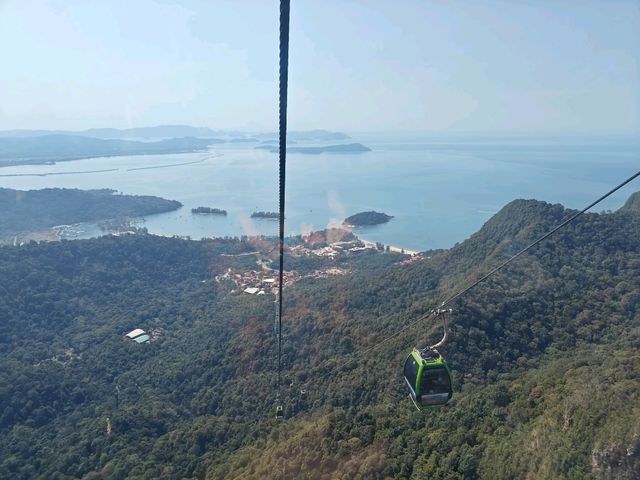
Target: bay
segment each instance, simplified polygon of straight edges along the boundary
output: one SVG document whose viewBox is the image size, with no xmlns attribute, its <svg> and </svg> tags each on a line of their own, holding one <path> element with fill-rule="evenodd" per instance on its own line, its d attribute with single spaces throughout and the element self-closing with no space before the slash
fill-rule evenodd
<svg viewBox="0 0 640 480">
<path fill-rule="evenodd" d="M 368 145 L 373 151 L 360 154 L 325 154 L 315 155 L 292 153 L 287 156 L 286 231 L 291 235 L 338 225 L 348 216 L 361 211 L 376 210 L 395 216 L 388 224 L 354 229 L 362 238 L 413 250 L 446 248 L 465 239 L 507 203 L 517 198 L 537 199 L 577 209 L 583 207 L 640 168 L 640 147 L 635 139 L 615 138 L 520 138 L 442 137 L 407 135 L 357 134 L 352 141 Z M 208 153 L 132 156 L 87 159 L 48 165 L 31 165 L 0 168 L 0 186 L 22 190 L 58 187 L 87 189 L 110 188 L 126 194 L 159 196 L 180 201 L 185 205 L 177 211 L 145 217 L 143 225 L 153 234 L 188 236 L 192 238 L 265 234 L 277 234 L 277 223 L 272 220 L 249 218 L 253 211 L 278 211 L 278 155 L 246 144 L 218 144 Z M 618 209 L 632 192 L 640 190 L 640 185 L 630 184 L 595 209 Z M 206 206 L 228 210 L 228 216 L 192 215 L 191 208 Z M 96 229 L 87 228 L 86 236 L 96 235 Z"/>
</svg>

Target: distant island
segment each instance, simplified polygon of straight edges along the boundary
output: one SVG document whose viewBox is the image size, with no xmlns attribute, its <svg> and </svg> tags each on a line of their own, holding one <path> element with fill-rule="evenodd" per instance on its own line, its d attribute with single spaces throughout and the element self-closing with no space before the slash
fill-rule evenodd
<svg viewBox="0 0 640 480">
<path fill-rule="evenodd" d="M 266 212 L 261 211 L 257 212 L 253 212 L 251 215 L 251 218 L 255 218 L 274 219 L 279 219 L 279 213 L 277 212 Z"/>
<path fill-rule="evenodd" d="M 19 138 L 36 137 L 50 135 L 59 135 L 105 139 L 126 139 L 130 140 L 143 139 L 158 139 L 156 140 L 175 138 L 193 137 L 204 138 L 211 138 L 225 135 L 224 131 L 211 129 L 206 127 L 197 127 L 186 125 L 160 125 L 158 126 L 126 128 L 127 129 L 105 128 L 92 128 L 85 130 L 78 131 L 60 130 L 31 130 L 25 129 L 0 131 L 0 138 L 5 137 Z"/>
<path fill-rule="evenodd" d="M 357 226 L 368 226 L 386 223 L 394 217 L 383 213 L 372 211 L 368 211 L 355 214 L 349 217 L 344 220 L 343 225 L 356 227 Z"/>
<path fill-rule="evenodd" d="M 123 129 L 109 128 L 92 128 L 78 131 L 62 130 L 35 130 L 21 129 L 0 131 L 0 167 L 34 164 L 54 164 L 58 162 L 101 157 L 206 152 L 209 146 L 223 143 L 234 144 L 262 143 L 255 148 L 262 148 L 274 152 L 278 151 L 278 133 L 251 133 L 236 131 L 213 130 L 207 127 L 195 127 L 187 125 L 160 125 L 149 127 L 140 127 Z M 288 132 L 287 145 L 293 145 L 297 142 L 310 143 L 325 143 L 343 141 L 351 137 L 343 133 L 324 130 Z M 294 149 L 288 147 L 290 152 L 315 154 L 335 152 L 340 153 L 357 153 L 369 151 L 363 144 L 354 144 L 299 147 Z"/>
<path fill-rule="evenodd" d="M 195 214 L 204 214 L 227 215 L 227 211 L 222 209 L 214 208 L 199 206 L 199 207 L 191 209 L 191 212 Z"/>
<path fill-rule="evenodd" d="M 334 132 L 321 129 L 315 129 L 317 130 L 301 131 L 289 131 L 287 135 L 288 141 L 299 142 L 313 142 L 317 141 L 330 142 L 341 141 L 349 139 L 349 136 L 341 132 Z M 277 141 L 278 134 L 274 132 L 272 133 L 267 133 L 256 135 L 255 136 L 259 138 L 265 138 L 269 140 Z"/>
<path fill-rule="evenodd" d="M 121 195 L 110 189 L 90 190 L 50 188 L 46 189 L 23 191 L 4 188 L 0 188 L 0 236 L 41 230 L 57 226 L 125 217 L 138 217 L 175 210 L 183 206 L 180 202 L 153 196 Z"/>
<path fill-rule="evenodd" d="M 277 141 L 279 140 L 264 140 L 261 142 L 262 146 L 254 148 L 266 148 L 268 149 L 273 148 L 274 144 L 277 147 L 280 142 Z M 298 142 L 291 140 L 287 139 L 287 145 L 296 145 Z"/>
<path fill-rule="evenodd" d="M 238 139 L 244 140 L 249 138 L 253 141 L 271 141 L 277 143 L 278 133 L 274 132 L 248 133 L 249 132 L 216 130 L 206 127 L 198 127 L 187 125 L 157 125 L 159 126 L 138 127 L 121 129 L 113 128 L 92 128 L 84 130 L 58 130 L 24 129 L 0 130 L 0 138 L 23 138 L 38 137 L 50 135 L 58 135 L 104 139 L 149 140 L 157 140 L 188 137 L 205 138 L 228 138 L 229 143 L 233 143 Z M 287 136 L 289 142 L 331 142 L 347 140 L 349 136 L 341 132 L 334 132 L 326 130 L 319 129 L 306 131 L 289 131 Z"/>
<path fill-rule="evenodd" d="M 331 153 L 362 153 L 371 151 L 371 149 L 359 143 L 354 143 L 350 144 L 331 145 L 321 146 L 317 146 L 295 147 L 287 148 L 287 152 L 292 153 L 314 154 Z M 278 153 L 279 148 L 268 145 L 261 145 L 254 147 L 257 149 L 263 149 L 271 151 L 273 153 Z"/>
<path fill-rule="evenodd" d="M 51 164 L 56 162 L 98 157 L 133 155 L 205 152 L 211 144 L 225 143 L 224 140 L 212 138 L 206 139 L 191 137 L 175 138 L 152 142 L 145 142 L 125 140 L 91 138 L 82 136 L 62 135 L 47 135 L 35 137 L 26 137 L 0 138 L 0 167 L 5 166 L 27 164 Z"/>
<path fill-rule="evenodd" d="M 359 143 L 352 143 L 350 144 L 346 144 L 311 147 L 298 147 L 288 148 L 287 151 L 293 153 L 317 154 L 326 153 L 362 153 L 371 151 L 371 149 Z"/>
</svg>

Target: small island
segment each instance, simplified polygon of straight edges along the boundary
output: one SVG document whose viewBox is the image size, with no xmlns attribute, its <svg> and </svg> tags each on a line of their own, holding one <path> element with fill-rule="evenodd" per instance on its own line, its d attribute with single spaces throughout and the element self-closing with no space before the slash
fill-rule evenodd
<svg viewBox="0 0 640 480">
<path fill-rule="evenodd" d="M 261 211 L 257 212 L 253 212 L 251 215 L 251 218 L 255 218 L 274 219 L 279 219 L 279 213 L 277 212 L 266 212 Z"/>
<path fill-rule="evenodd" d="M 383 213 L 372 211 L 367 211 L 355 214 L 349 217 L 344 220 L 343 225 L 351 227 L 376 225 L 386 223 L 394 217 Z"/>
<path fill-rule="evenodd" d="M 353 143 L 349 144 L 332 145 L 320 146 L 293 147 L 287 148 L 287 152 L 292 153 L 312 154 L 333 153 L 355 154 L 368 152 L 372 150 L 363 144 L 357 143 Z M 266 144 L 264 145 L 259 145 L 254 148 L 268 150 L 272 153 L 278 153 L 279 149 L 277 146 Z"/>
<path fill-rule="evenodd" d="M 353 143 L 349 144 L 331 145 L 324 146 L 302 147 L 297 147 L 289 148 L 288 151 L 292 153 L 318 154 L 325 153 L 362 153 L 372 151 L 369 147 L 359 143 Z"/>
<path fill-rule="evenodd" d="M 206 214 L 223 215 L 227 216 L 227 211 L 222 209 L 214 208 L 199 206 L 199 207 L 191 209 L 192 214 Z"/>
</svg>

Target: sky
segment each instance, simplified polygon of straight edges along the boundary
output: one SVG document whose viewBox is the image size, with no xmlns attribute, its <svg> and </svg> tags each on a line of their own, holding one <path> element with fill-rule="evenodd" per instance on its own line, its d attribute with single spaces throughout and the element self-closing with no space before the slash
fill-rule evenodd
<svg viewBox="0 0 640 480">
<path fill-rule="evenodd" d="M 293 130 L 321 128 L 351 132 L 398 132 L 516 134 L 640 134 L 640 1 L 590 0 L 291 0 L 289 124 Z M 269 130 L 277 129 L 278 1 L 263 0 L 50 0 L 0 0 L 0 129 L 84 129 L 94 127 L 122 128 L 163 124 L 187 124 L 218 129 Z"/>
</svg>

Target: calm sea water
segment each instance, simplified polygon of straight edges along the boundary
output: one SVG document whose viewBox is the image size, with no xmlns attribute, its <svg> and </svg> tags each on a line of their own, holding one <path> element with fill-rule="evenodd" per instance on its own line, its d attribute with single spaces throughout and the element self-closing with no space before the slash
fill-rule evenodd
<svg viewBox="0 0 640 480">
<path fill-rule="evenodd" d="M 293 234 L 339 224 L 347 216 L 364 210 L 377 210 L 395 216 L 388 224 L 356 229 L 356 233 L 366 239 L 416 250 L 448 247 L 468 237 L 504 205 L 515 198 L 533 198 L 574 208 L 583 207 L 640 168 L 640 145 L 630 140 L 550 139 L 417 138 L 396 136 L 384 139 L 370 135 L 358 135 L 352 139 L 372 147 L 372 152 L 357 154 L 288 155 L 286 233 Z M 0 186 L 24 190 L 57 187 L 89 189 L 110 188 L 126 194 L 154 195 L 181 201 L 185 206 L 177 211 L 147 217 L 144 224 L 152 234 L 189 236 L 195 238 L 249 234 L 277 234 L 277 224 L 272 220 L 252 220 L 249 215 L 255 210 L 276 211 L 278 204 L 277 155 L 241 144 L 215 146 L 211 153 L 223 155 L 187 154 L 114 157 L 64 162 L 54 165 L 19 166 L 0 169 Z M 640 189 L 637 181 L 609 199 L 596 210 L 619 208 L 631 193 Z M 228 217 L 191 215 L 190 209 L 199 205 L 227 209 Z M 134 170 L 138 168 L 196 161 L 208 157 L 203 162 L 165 168 Z M 89 170 L 112 170 L 100 172 L 42 176 L 51 173 L 77 172 Z M 5 176 L 35 174 L 39 176 Z"/>
</svg>

